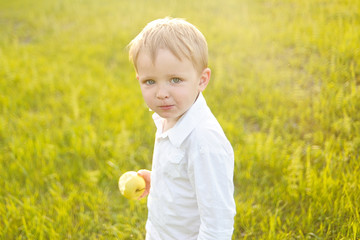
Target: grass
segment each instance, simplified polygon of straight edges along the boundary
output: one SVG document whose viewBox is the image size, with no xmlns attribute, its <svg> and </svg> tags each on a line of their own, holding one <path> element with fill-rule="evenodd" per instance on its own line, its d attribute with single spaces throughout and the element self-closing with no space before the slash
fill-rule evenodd
<svg viewBox="0 0 360 240">
<path fill-rule="evenodd" d="M 0 0 L 0 239 L 143 239 L 147 214 L 146 200 L 136 202 L 127 200 L 121 196 L 117 188 L 118 177 L 125 171 L 151 167 L 154 127 L 151 116 L 144 104 L 132 68 L 127 58 L 126 45 L 150 20 L 168 15 L 185 18 L 200 28 L 209 41 L 210 66 L 213 72 L 212 80 L 204 94 L 212 110 L 222 125 L 235 150 L 235 199 L 238 206 L 233 239 L 360 239 L 360 47 L 360 6 L 356 0 L 282 0 L 246 0 L 204 1 L 163 1 L 71 0 L 58 1 Z"/>
</svg>

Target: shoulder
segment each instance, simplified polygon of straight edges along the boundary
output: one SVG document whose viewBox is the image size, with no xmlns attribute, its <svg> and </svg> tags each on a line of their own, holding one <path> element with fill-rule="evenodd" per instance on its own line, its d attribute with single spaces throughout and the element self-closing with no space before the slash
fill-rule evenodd
<svg viewBox="0 0 360 240">
<path fill-rule="evenodd" d="M 221 126 L 213 114 L 209 114 L 207 117 L 202 119 L 199 123 L 193 130 L 189 137 L 189 142 L 191 145 L 201 149 L 214 150 L 219 151 L 221 148 L 227 152 L 232 152 L 232 147 L 225 134 Z"/>
</svg>

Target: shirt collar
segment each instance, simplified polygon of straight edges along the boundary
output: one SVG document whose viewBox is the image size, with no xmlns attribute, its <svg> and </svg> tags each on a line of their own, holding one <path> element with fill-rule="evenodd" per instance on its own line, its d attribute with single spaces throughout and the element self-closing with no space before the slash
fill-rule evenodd
<svg viewBox="0 0 360 240">
<path fill-rule="evenodd" d="M 157 128 L 156 139 L 169 137 L 169 139 L 174 146 L 179 147 L 186 138 L 191 132 L 199 123 L 207 111 L 210 111 L 207 106 L 206 101 L 201 92 L 195 102 L 190 108 L 177 122 L 174 127 L 163 133 L 162 131 L 163 127 L 164 119 L 162 118 L 156 113 L 153 114 L 153 119 Z"/>
</svg>

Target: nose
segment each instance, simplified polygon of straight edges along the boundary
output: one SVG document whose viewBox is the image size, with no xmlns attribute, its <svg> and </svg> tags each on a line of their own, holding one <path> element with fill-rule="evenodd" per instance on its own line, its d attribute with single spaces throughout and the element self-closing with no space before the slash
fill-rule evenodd
<svg viewBox="0 0 360 240">
<path fill-rule="evenodd" d="M 163 84 L 162 84 L 158 86 L 156 93 L 156 97 L 159 99 L 165 99 L 169 97 L 169 92 L 167 88 L 168 87 Z"/>
</svg>

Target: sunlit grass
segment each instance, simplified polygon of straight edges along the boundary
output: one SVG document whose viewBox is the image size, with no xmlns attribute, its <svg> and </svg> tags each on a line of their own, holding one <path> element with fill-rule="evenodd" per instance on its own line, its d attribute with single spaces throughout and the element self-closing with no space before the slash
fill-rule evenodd
<svg viewBox="0 0 360 240">
<path fill-rule="evenodd" d="M 237 206 L 234 239 L 360 239 L 360 112 L 360 6 L 356 0 L 340 1 L 311 0 L 257 1 L 226 0 L 220 4 L 216 1 L 114 1 L 55 1 L 1 0 L 0 5 L 0 239 L 144 239 L 146 215 L 146 200 L 135 202 L 124 199 L 117 188 L 118 177 L 125 171 L 151 167 L 154 127 L 151 116 L 143 102 L 132 67 L 128 60 L 126 46 L 148 21 L 167 16 L 183 17 L 198 26 L 208 39 L 212 80 L 204 94 L 212 110 L 222 125 L 235 150 L 235 195 Z"/>
</svg>

